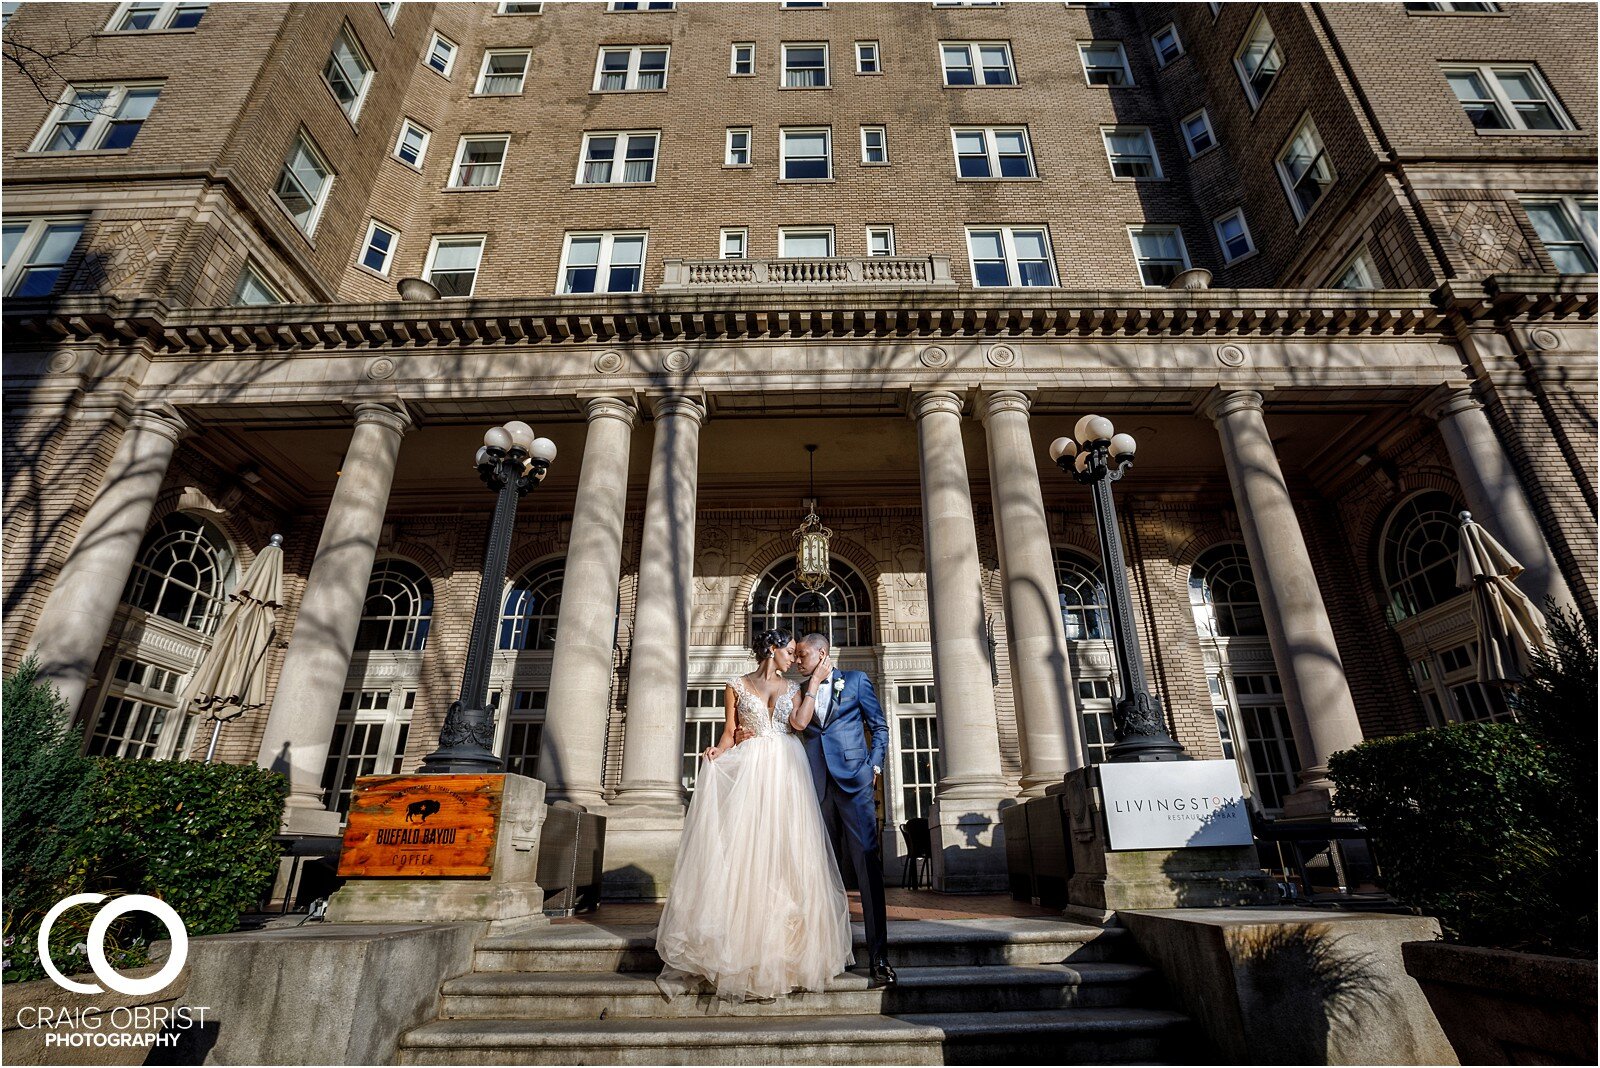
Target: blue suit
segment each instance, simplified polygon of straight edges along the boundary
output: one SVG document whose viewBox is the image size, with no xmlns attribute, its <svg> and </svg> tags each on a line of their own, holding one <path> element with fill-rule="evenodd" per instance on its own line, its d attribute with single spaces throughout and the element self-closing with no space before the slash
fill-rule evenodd
<svg viewBox="0 0 1600 1068">
<path fill-rule="evenodd" d="M 855 871 L 861 897 L 869 963 L 887 960 L 887 933 L 878 822 L 874 793 L 874 766 L 883 767 L 886 756 L 889 729 L 869 677 L 859 671 L 834 671 L 826 684 L 831 695 L 824 724 L 815 715 L 801 736 L 826 824 L 835 842 L 843 841 Z M 836 680 L 843 679 L 843 689 L 836 689 Z M 843 869 L 844 856 L 835 857 Z"/>
</svg>

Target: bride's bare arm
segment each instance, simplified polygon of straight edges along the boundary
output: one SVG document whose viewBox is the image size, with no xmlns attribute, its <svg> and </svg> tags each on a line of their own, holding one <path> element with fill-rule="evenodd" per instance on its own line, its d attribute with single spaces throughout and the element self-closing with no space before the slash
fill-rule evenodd
<svg viewBox="0 0 1600 1068">
<path fill-rule="evenodd" d="M 736 744 L 735 735 L 737 728 L 737 706 L 738 698 L 733 686 L 730 684 L 725 687 L 725 706 L 726 712 L 724 729 L 717 744 L 706 749 L 702 754 L 705 758 L 714 760 Z"/>
<path fill-rule="evenodd" d="M 817 667 L 802 685 L 802 699 L 798 705 L 790 714 L 789 723 L 792 730 L 803 731 L 812 720 L 816 707 L 816 694 L 820 687 L 827 684 L 827 680 L 833 669 L 832 656 L 824 656 Z"/>
</svg>

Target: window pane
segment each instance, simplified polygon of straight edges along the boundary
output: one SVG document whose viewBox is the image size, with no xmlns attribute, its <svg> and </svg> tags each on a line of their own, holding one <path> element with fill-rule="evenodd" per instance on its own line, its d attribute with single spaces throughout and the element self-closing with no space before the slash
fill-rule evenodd
<svg viewBox="0 0 1600 1068">
<path fill-rule="evenodd" d="M 1011 285 L 1005 261 L 978 261 L 975 265 L 975 276 L 976 284 L 981 287 L 1001 287 Z"/>
<path fill-rule="evenodd" d="M 974 259 L 1004 259 L 1004 254 L 1001 233 L 997 231 L 973 231 L 969 238 Z"/>
<path fill-rule="evenodd" d="M 1013 239 L 1017 252 L 1018 258 L 1022 260 L 1033 260 L 1044 259 L 1046 255 L 1044 238 L 1042 231 L 1018 231 L 1013 234 Z"/>
<path fill-rule="evenodd" d="M 81 234 L 82 223 L 50 224 L 29 259 L 30 264 L 47 264 L 59 266 L 67 261 Z"/>
<path fill-rule="evenodd" d="M 567 260 L 568 266 L 592 266 L 598 263 L 600 241 L 600 237 L 585 237 L 571 239 Z"/>
<path fill-rule="evenodd" d="M 617 265 L 637 265 L 642 263 L 644 244 L 644 237 L 640 235 L 618 236 L 614 241 L 611 258 L 614 271 Z"/>
<path fill-rule="evenodd" d="M 12 256 L 27 228 L 25 224 L 13 224 L 9 223 L 4 225 L 3 232 L 3 258 L 0 258 L 0 262 L 9 266 Z"/>
<path fill-rule="evenodd" d="M 787 257 L 826 257 L 830 255 L 830 236 L 826 231 L 821 232 L 789 233 L 783 234 L 783 255 Z"/>
<path fill-rule="evenodd" d="M 481 242 L 439 242 L 434 260 L 434 271 L 468 270 L 477 268 L 481 254 Z"/>
</svg>

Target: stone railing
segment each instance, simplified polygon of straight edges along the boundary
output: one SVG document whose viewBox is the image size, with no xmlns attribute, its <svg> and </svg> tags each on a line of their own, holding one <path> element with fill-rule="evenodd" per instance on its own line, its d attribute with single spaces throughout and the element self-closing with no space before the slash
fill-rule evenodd
<svg viewBox="0 0 1600 1068">
<path fill-rule="evenodd" d="M 726 290 L 865 287 L 905 288 L 909 289 L 954 288 L 948 257 L 890 257 L 679 260 L 664 260 L 664 279 L 658 291 L 669 292 Z"/>
</svg>

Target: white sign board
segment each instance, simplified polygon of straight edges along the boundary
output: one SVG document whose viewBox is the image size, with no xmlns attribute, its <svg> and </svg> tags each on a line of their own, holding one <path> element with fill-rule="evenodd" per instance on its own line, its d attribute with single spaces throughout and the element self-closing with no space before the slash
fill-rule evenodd
<svg viewBox="0 0 1600 1068">
<path fill-rule="evenodd" d="M 1111 850 L 1140 850 L 1249 845 L 1253 839 L 1236 763 L 1232 760 L 1104 763 L 1098 767 Z"/>
</svg>

